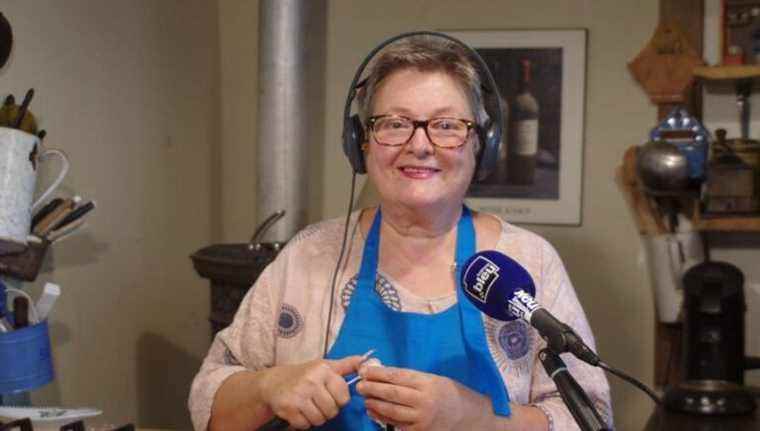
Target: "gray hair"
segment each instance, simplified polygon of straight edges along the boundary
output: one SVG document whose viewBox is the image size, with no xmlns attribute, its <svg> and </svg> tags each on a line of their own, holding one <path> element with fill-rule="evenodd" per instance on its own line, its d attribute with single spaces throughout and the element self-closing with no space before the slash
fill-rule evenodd
<svg viewBox="0 0 760 431">
<path fill-rule="evenodd" d="M 357 96 L 357 105 L 359 117 L 365 125 L 371 114 L 376 90 L 383 80 L 395 71 L 406 69 L 415 69 L 425 72 L 443 72 L 453 78 L 464 87 L 468 95 L 471 110 L 475 118 L 475 123 L 482 127 L 488 122 L 489 118 L 484 106 L 480 75 L 471 55 L 465 47 L 458 43 L 444 38 L 431 35 L 418 35 L 401 39 L 392 43 L 380 51 L 370 65 L 365 83 L 359 90 Z"/>
</svg>

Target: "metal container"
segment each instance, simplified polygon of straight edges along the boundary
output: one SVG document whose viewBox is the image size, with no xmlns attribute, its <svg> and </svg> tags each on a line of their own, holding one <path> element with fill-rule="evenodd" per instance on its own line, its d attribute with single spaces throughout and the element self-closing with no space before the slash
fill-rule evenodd
<svg viewBox="0 0 760 431">
<path fill-rule="evenodd" d="M 637 174 L 648 193 L 657 195 L 678 194 L 686 190 L 689 186 L 690 179 L 688 163 L 686 155 L 673 144 L 665 141 L 651 141 L 639 148 L 636 165 Z"/>
</svg>

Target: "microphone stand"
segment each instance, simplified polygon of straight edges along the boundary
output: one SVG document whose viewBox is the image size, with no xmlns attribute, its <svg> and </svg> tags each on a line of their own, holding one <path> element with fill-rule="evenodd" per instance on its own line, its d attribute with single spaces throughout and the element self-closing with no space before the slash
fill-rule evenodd
<svg viewBox="0 0 760 431">
<path fill-rule="evenodd" d="M 572 376 L 567 369 L 565 363 L 558 355 L 548 348 L 544 348 L 539 353 L 539 358 L 546 372 L 552 379 L 555 383 L 560 393 L 561 397 L 579 426 L 584 431 L 612 431 L 605 423 L 583 389 Z"/>
</svg>

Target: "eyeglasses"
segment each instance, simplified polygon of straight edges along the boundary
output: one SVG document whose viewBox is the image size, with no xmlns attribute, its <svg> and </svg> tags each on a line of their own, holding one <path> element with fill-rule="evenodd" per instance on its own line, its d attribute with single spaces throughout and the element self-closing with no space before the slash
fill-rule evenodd
<svg viewBox="0 0 760 431">
<path fill-rule="evenodd" d="M 393 115 L 381 115 L 368 118 L 368 126 L 378 144 L 386 146 L 401 146 L 409 142 L 418 127 L 422 127 L 431 143 L 437 147 L 448 148 L 455 148 L 464 145 L 469 135 L 470 130 L 476 127 L 475 123 L 469 120 L 443 117 L 417 121 L 406 117 Z"/>
</svg>

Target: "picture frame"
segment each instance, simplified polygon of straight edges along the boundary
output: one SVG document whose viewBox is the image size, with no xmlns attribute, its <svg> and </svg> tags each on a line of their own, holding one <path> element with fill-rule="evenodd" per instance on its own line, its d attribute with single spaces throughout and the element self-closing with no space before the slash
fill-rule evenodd
<svg viewBox="0 0 760 431">
<path fill-rule="evenodd" d="M 538 29 L 531 30 L 443 31 L 475 48 L 489 66 L 506 107 L 505 112 L 505 128 L 496 168 L 486 179 L 473 181 L 466 200 L 470 208 L 493 213 L 512 223 L 580 225 L 582 220 L 582 169 L 584 133 L 587 29 Z M 527 87 L 538 106 L 535 122 L 527 121 L 518 106 L 525 106 L 522 87 Z M 521 102 L 516 102 L 518 94 Z"/>
</svg>

